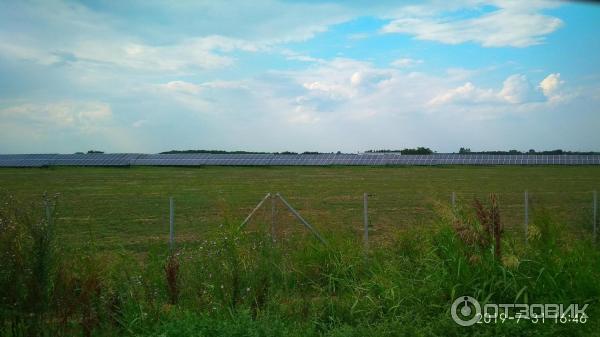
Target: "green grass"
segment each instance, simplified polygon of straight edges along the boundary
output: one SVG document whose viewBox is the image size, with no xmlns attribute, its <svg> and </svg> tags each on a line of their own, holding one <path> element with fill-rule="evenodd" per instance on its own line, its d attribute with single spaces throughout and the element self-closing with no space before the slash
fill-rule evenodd
<svg viewBox="0 0 600 337">
<path fill-rule="evenodd" d="M 120 247 L 136 251 L 144 251 L 148 245 L 166 241 L 168 230 L 168 197 L 173 196 L 176 201 L 176 234 L 179 241 L 197 239 L 205 231 L 225 222 L 240 222 L 267 192 L 281 192 L 304 217 L 321 231 L 336 230 L 354 231 L 358 236 L 362 227 L 362 193 L 367 192 L 373 195 L 369 199 L 370 220 L 373 226 L 372 238 L 386 237 L 390 229 L 430 225 L 435 217 L 433 209 L 436 202 L 449 202 L 452 191 L 456 192 L 459 202 L 471 202 L 474 196 L 484 197 L 491 192 L 498 193 L 505 224 L 516 231 L 522 231 L 523 217 L 523 190 L 529 190 L 532 209 L 550 209 L 557 219 L 574 228 L 591 227 L 591 190 L 600 189 L 600 167 L 523 167 L 511 166 L 477 167 L 452 166 L 448 167 L 253 167 L 145 168 L 141 167 L 123 168 L 0 169 L 0 188 L 22 198 L 37 198 L 45 192 L 51 194 L 60 193 L 57 235 L 66 243 L 78 245 L 92 238 L 97 245 L 109 249 Z M 280 211 L 281 222 L 287 224 L 296 223 L 286 214 Z M 258 213 L 258 221 L 270 218 L 269 210 Z"/>
<path fill-rule="evenodd" d="M 591 191 L 599 187 L 600 168 L 594 167 L 307 167 L 97 168 L 0 169 L 0 185 L 4 192 L 0 205 L 0 335 L 191 336 L 595 336 L 600 330 L 600 252 L 591 239 Z M 451 320 L 449 312 L 453 299 L 466 294 L 488 303 L 589 303 L 587 324 L 510 322 L 462 328 Z M 495 258 L 488 239 L 484 245 L 470 243 L 456 228 L 456 220 L 478 235 L 486 234 L 471 205 L 474 195 L 486 201 L 488 192 L 498 192 L 501 219 L 507 229 L 502 238 L 502 259 Z M 270 203 L 243 232 L 236 227 L 266 192 L 280 192 L 329 240 L 329 246 L 318 243 L 278 204 L 276 243 L 269 237 Z M 372 226 L 370 252 L 361 249 L 362 192 L 371 192 L 369 207 Z M 168 196 L 176 197 L 177 251 L 171 256 L 168 249 Z M 528 189 L 532 198 L 530 241 L 525 246 L 522 233 L 522 191 Z M 41 203 L 42 193 L 60 193 L 55 221 L 47 223 Z M 448 208 L 452 190 L 458 194 L 458 210 Z"/>
</svg>

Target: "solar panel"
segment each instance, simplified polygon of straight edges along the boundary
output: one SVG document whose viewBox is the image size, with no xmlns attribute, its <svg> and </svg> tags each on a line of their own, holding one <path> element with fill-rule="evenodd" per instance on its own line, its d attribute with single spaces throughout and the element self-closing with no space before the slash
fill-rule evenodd
<svg viewBox="0 0 600 337">
<path fill-rule="evenodd" d="M 395 153 L 370 154 L 207 154 L 183 153 L 185 154 L 28 154 L 0 155 L 0 167 L 31 167 L 54 166 L 143 166 L 147 165 L 166 166 L 234 165 L 241 166 L 291 165 L 296 166 L 311 165 L 367 165 L 371 166 L 390 165 L 600 165 L 600 155 L 528 155 L 446 154 L 420 155 L 402 155 Z"/>
</svg>

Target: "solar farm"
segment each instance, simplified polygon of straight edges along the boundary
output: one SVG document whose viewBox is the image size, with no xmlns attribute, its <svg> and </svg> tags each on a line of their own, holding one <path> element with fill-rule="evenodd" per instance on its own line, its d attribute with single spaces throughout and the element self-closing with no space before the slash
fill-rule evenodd
<svg viewBox="0 0 600 337">
<path fill-rule="evenodd" d="M 420 155 L 403 155 L 391 153 L 371 154 L 367 153 L 359 154 L 218 154 L 134 154 L 130 153 L 118 154 L 26 154 L 0 155 L 0 167 L 33 167 L 56 166 L 202 166 L 206 165 L 227 166 L 316 166 L 343 165 L 364 165 L 369 166 L 392 165 L 600 165 L 600 155 L 499 155 L 477 154 L 442 154 Z"/>
</svg>

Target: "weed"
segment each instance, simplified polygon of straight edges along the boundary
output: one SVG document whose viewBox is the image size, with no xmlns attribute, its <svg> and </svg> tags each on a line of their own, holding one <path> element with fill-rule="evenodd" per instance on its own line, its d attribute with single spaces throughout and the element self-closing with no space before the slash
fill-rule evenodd
<svg viewBox="0 0 600 337">
<path fill-rule="evenodd" d="M 180 265 L 179 263 L 177 254 L 170 253 L 168 257 L 165 267 L 165 273 L 166 277 L 169 302 L 172 306 L 173 305 L 177 304 L 180 291 L 179 278 L 179 269 Z"/>
</svg>

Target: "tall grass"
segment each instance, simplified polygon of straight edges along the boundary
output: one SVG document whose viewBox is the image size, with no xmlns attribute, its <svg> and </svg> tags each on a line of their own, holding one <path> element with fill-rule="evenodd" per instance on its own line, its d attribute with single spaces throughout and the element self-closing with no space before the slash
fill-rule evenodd
<svg viewBox="0 0 600 337">
<path fill-rule="evenodd" d="M 2 296 L 3 310 L 9 321 L 10 330 L 14 332 L 25 330 L 28 335 L 38 335 L 43 332 L 46 319 L 46 315 L 50 305 L 50 294 L 52 290 L 51 278 L 55 264 L 54 225 L 55 200 L 44 195 L 42 201 L 31 204 L 25 204 L 17 202 L 11 195 L 2 195 L 0 210 L 0 240 L 3 246 L 0 269 L 2 269 L 1 284 L 3 291 Z"/>
<path fill-rule="evenodd" d="M 10 197 L 5 197 L 0 208 L 0 281 L 1 307 L 0 336 L 40 335 L 67 336 L 75 335 L 220 336 L 464 336 L 519 336 L 584 336 L 600 331 L 598 303 L 600 296 L 600 254 L 591 241 L 572 237 L 547 214 L 536 214 L 530 227 L 528 245 L 502 231 L 501 207 L 493 196 L 487 204 L 476 202 L 451 209 L 439 205 L 437 226 L 399 231 L 381 245 L 373 245 L 366 256 L 359 238 L 339 232 L 328 234 L 328 246 L 308 237 L 291 237 L 274 242 L 266 231 L 246 232 L 225 223 L 199 241 L 170 252 L 167 247 L 154 249 L 140 256 L 132 256 L 123 252 L 98 252 L 91 247 L 66 252 L 52 235 L 54 222 L 45 220 L 43 203 L 27 210 Z M 454 298 L 469 294 L 484 303 L 589 303 L 588 323 L 577 325 L 514 323 L 460 327 L 451 320 L 449 310 Z"/>
</svg>

